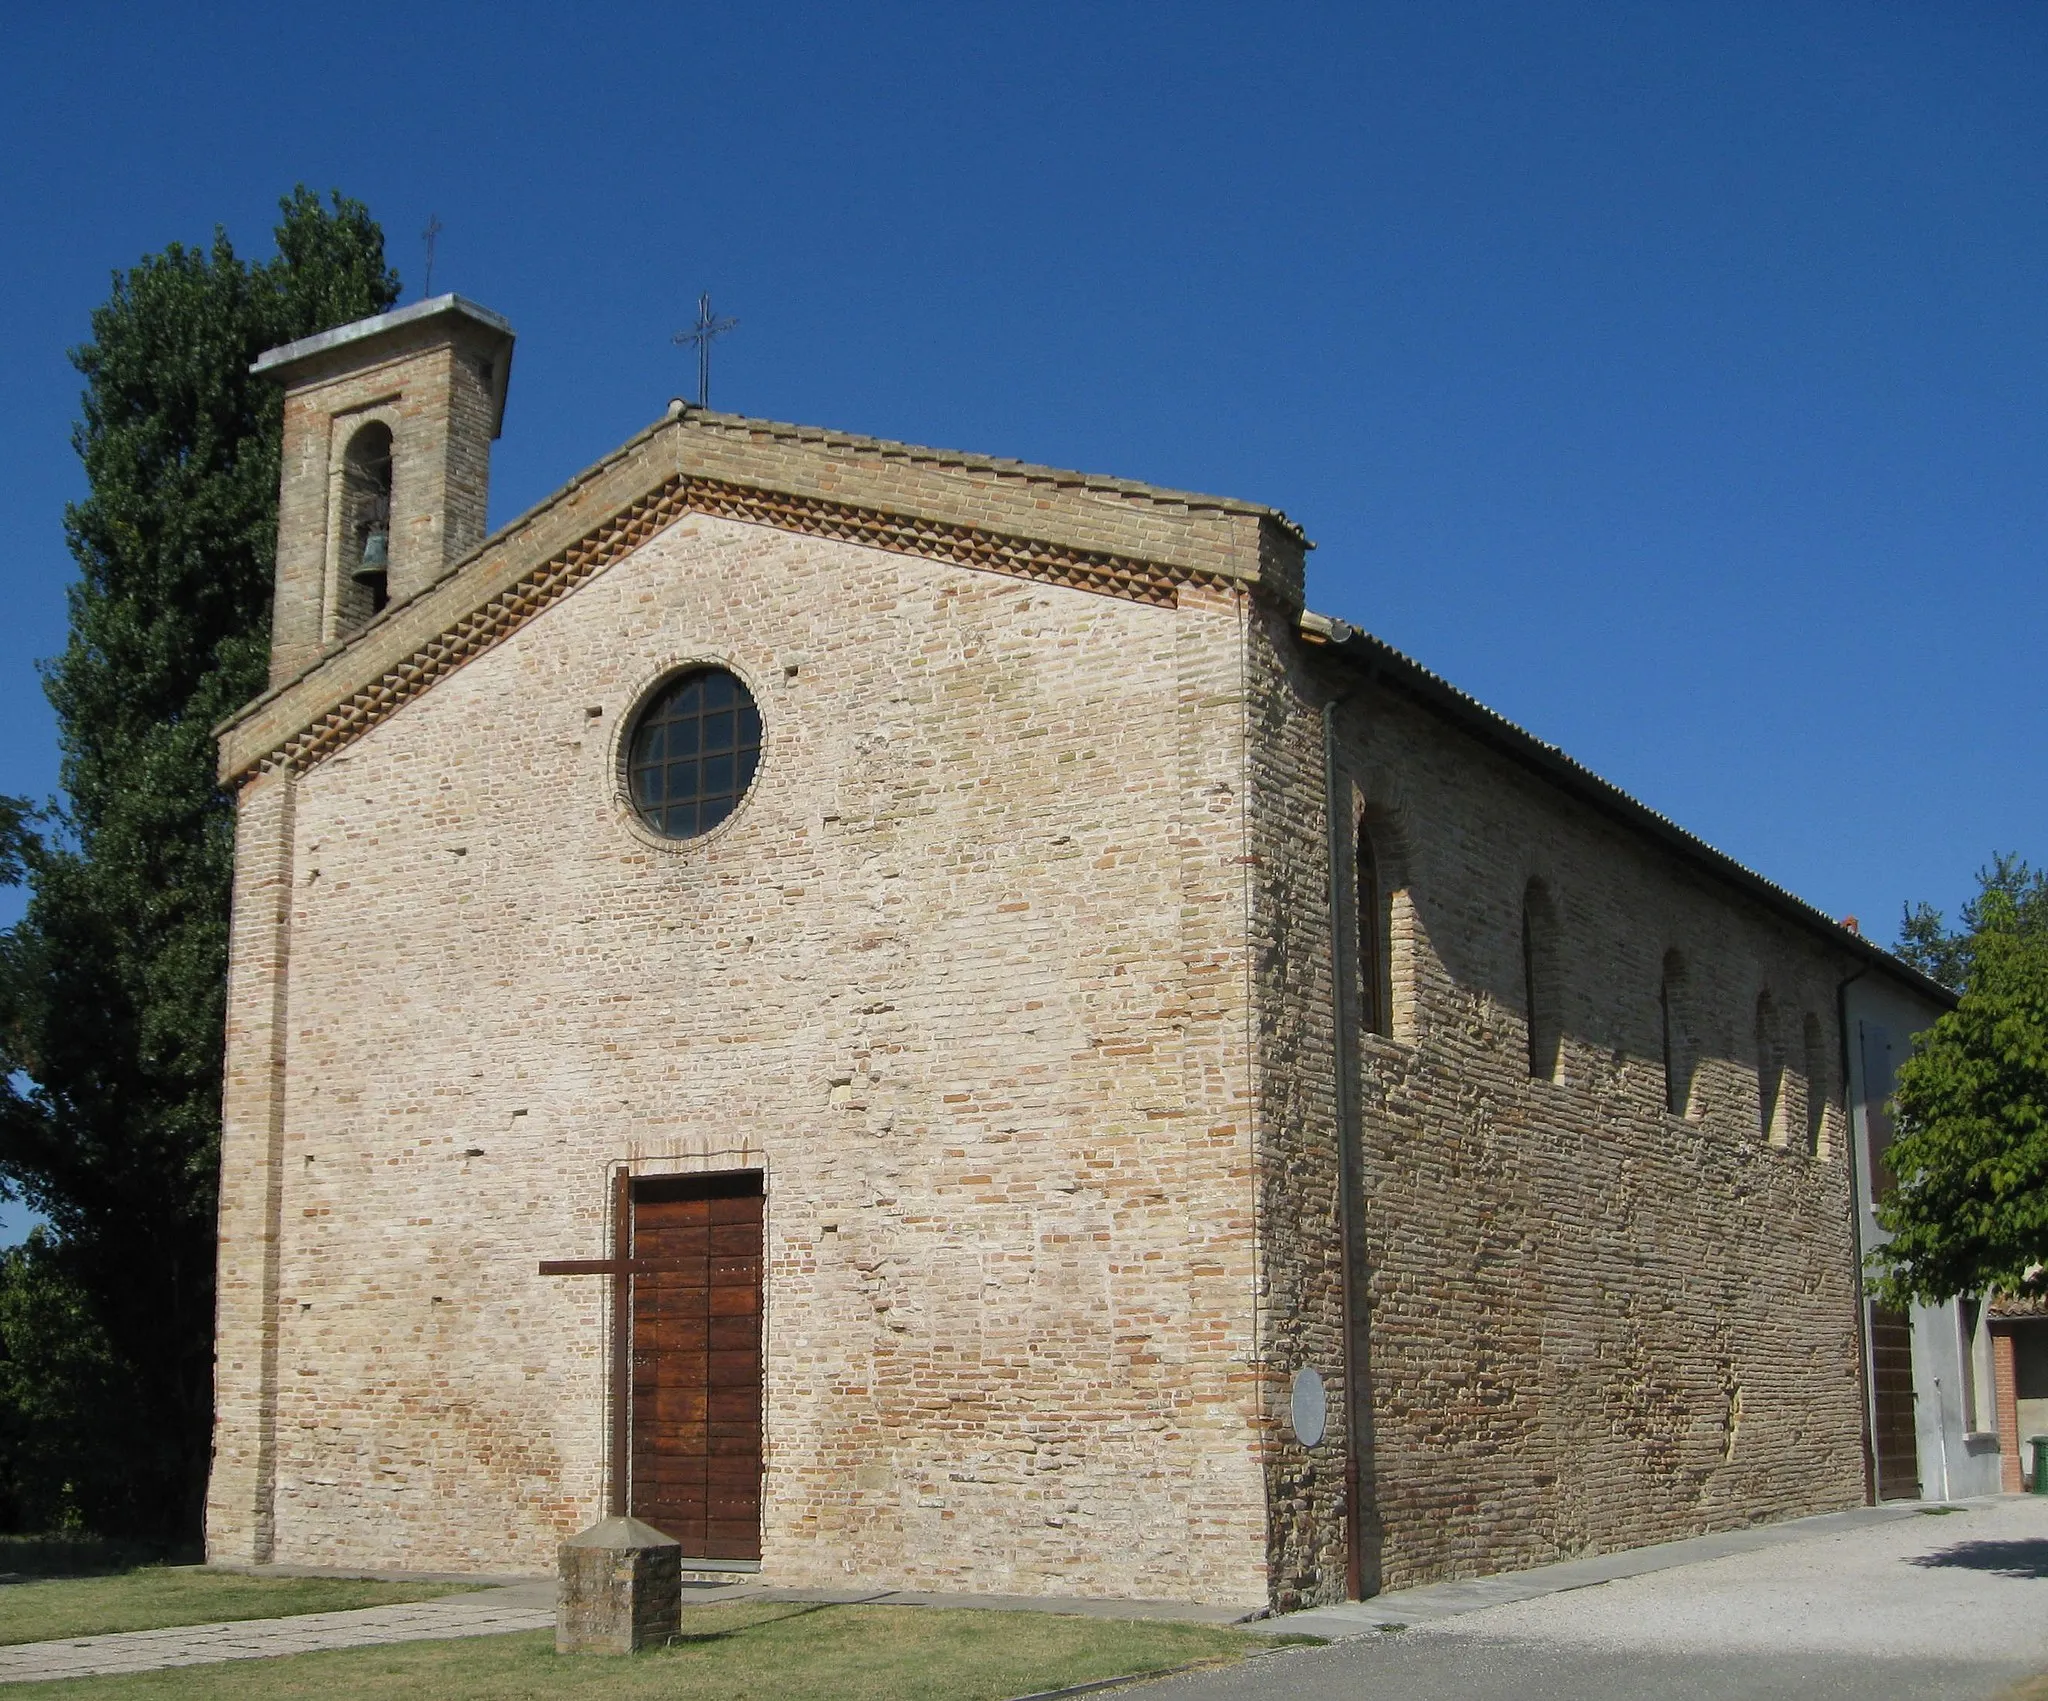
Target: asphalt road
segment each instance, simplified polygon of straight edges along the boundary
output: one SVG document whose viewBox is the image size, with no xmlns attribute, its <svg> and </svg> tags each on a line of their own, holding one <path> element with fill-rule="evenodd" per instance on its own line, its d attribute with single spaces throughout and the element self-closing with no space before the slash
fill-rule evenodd
<svg viewBox="0 0 2048 1701">
<path fill-rule="evenodd" d="M 1607 1582 L 1315 1648 L 1284 1651 L 1223 1672 L 1168 1679 L 1125 1692 L 1154 1701 L 1605 1701 L 1751 1701 L 1987 1701 L 2018 1678 L 2048 1671 L 2048 1498 L 2006 1497 Z"/>
</svg>

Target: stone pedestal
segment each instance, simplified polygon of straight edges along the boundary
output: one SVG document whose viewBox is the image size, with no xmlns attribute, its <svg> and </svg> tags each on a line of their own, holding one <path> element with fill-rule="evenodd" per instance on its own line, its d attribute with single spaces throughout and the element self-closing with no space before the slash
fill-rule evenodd
<svg viewBox="0 0 2048 1701">
<path fill-rule="evenodd" d="M 559 1550 L 560 1582 L 557 1615 L 557 1653 L 624 1654 L 664 1644 L 680 1627 L 680 1545 L 630 1515 L 607 1518 L 563 1543 Z"/>
</svg>

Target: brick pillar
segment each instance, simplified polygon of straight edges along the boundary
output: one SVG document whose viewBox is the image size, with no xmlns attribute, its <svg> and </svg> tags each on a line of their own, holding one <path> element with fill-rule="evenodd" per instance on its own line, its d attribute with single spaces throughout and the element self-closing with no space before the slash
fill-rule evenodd
<svg viewBox="0 0 2048 1701">
<path fill-rule="evenodd" d="M 1204 1343 L 1187 1373 L 1187 1422 L 1204 1459 L 1214 1461 L 1198 1529 L 1217 1557 L 1200 1562 L 1221 1598 L 1259 1599 L 1269 1595 L 1265 1432 L 1285 1403 L 1285 1379 L 1270 1377 L 1246 1296 L 1258 1280 L 1258 1186 L 1249 923 L 1251 880 L 1245 815 L 1247 714 L 1244 704 L 1248 606 L 1238 591 L 1187 587 L 1176 623 L 1179 894 L 1186 1010 L 1182 1055 L 1184 1135 L 1175 1135 L 1174 1181 L 1185 1197 L 1214 1203 L 1189 1227 L 1187 1338 Z"/>
<path fill-rule="evenodd" d="M 2017 1419 L 2015 1349 L 2012 1327 L 1993 1322 L 1990 1327 L 1992 1347 L 1996 1418 L 2001 1460 L 2001 1487 L 2005 1492 L 2018 1493 L 2024 1488 L 2020 1438 Z"/>
<path fill-rule="evenodd" d="M 285 1063 L 285 1011 L 293 873 L 294 778 L 283 772 L 258 778 L 238 798 L 229 967 L 218 1233 L 214 1449 L 206 1516 L 206 1552 L 210 1561 L 266 1564 L 274 1555 L 273 1515 L 277 1378 L 277 1298 Z"/>
<path fill-rule="evenodd" d="M 560 1545 L 556 1652 L 622 1655 L 664 1646 L 679 1630 L 681 1545 L 657 1529 L 628 1515 L 604 1520 Z"/>
</svg>

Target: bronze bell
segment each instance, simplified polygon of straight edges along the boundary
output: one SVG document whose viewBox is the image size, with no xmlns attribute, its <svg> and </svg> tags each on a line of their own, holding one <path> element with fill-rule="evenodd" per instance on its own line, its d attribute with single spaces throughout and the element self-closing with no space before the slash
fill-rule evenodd
<svg viewBox="0 0 2048 1701">
<path fill-rule="evenodd" d="M 360 560 L 350 576 L 355 582 L 370 585 L 380 585 L 385 581 L 388 570 L 388 531 L 381 527 L 369 531 L 365 534 Z"/>
</svg>

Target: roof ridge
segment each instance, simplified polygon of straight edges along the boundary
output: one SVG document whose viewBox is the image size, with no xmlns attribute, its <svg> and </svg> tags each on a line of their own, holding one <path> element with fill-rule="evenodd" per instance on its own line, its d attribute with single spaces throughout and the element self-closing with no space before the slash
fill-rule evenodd
<svg viewBox="0 0 2048 1701">
<path fill-rule="evenodd" d="M 1315 547 L 1297 522 L 1279 508 L 1243 499 L 1190 491 L 1112 475 L 1094 473 L 976 452 L 923 445 L 831 428 L 714 411 L 680 400 L 671 403 L 668 418 L 686 429 L 711 429 L 922 462 L 937 466 L 986 471 L 1029 481 L 1147 500 L 1164 507 L 1253 515 L 1274 521 L 1309 549 Z"/>
</svg>

